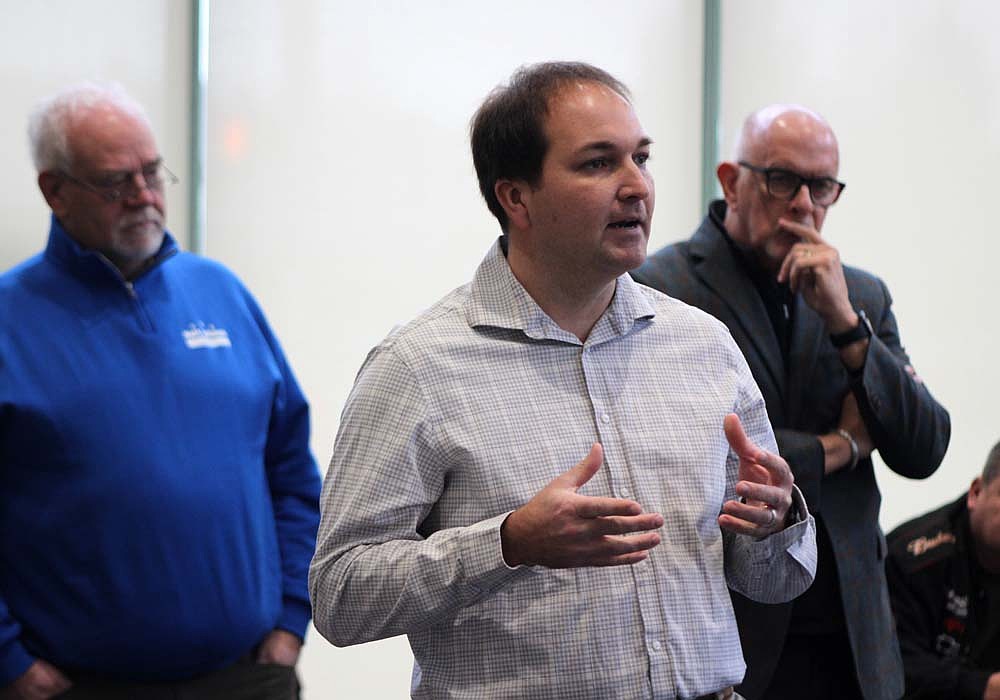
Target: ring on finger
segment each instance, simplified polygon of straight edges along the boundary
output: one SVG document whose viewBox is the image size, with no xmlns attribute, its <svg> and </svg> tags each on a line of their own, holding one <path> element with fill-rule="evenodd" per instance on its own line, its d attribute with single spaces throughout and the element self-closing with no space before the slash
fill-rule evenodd
<svg viewBox="0 0 1000 700">
<path fill-rule="evenodd" d="M 765 506 L 765 507 L 769 514 L 769 519 L 765 527 L 769 528 L 773 526 L 776 520 L 776 514 L 773 508 L 769 506 Z"/>
</svg>

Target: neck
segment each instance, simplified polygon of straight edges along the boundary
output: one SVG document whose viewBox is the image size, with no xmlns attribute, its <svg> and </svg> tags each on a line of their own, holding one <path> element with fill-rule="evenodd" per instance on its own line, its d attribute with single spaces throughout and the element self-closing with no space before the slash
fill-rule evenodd
<svg viewBox="0 0 1000 700">
<path fill-rule="evenodd" d="M 612 301 L 616 285 L 615 279 L 591 279 L 586 275 L 539 264 L 516 246 L 511 245 L 508 251 L 508 262 L 514 276 L 544 312 L 562 329 L 573 334 L 583 343 L 591 331 Z"/>
</svg>

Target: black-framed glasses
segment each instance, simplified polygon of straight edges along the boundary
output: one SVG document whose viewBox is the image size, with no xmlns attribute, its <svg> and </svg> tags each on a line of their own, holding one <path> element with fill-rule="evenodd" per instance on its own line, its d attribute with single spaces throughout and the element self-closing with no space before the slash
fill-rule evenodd
<svg viewBox="0 0 1000 700">
<path fill-rule="evenodd" d="M 738 161 L 739 165 L 753 172 L 764 175 L 768 194 L 775 198 L 790 200 L 796 196 L 803 184 L 807 186 L 813 204 L 826 207 L 835 203 L 839 198 L 846 184 L 829 177 L 808 178 L 789 170 L 780 168 L 766 168 L 752 165 L 744 161 Z"/>
<path fill-rule="evenodd" d="M 75 177 L 66 172 L 60 172 L 63 177 L 76 184 L 97 194 L 110 203 L 118 202 L 124 199 L 132 199 L 138 196 L 142 189 L 147 189 L 161 193 L 166 185 L 175 185 L 180 181 L 160 160 L 155 163 L 150 164 L 137 171 L 125 171 L 112 173 L 96 181 L 86 181 Z M 137 185 L 137 176 L 141 177 L 142 185 Z"/>
</svg>

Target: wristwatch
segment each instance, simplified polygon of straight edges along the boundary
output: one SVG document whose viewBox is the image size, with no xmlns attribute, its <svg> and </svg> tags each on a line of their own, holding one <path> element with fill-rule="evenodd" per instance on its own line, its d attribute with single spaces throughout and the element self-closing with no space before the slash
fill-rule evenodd
<svg viewBox="0 0 1000 700">
<path fill-rule="evenodd" d="M 833 334 L 829 336 L 832 343 L 835 348 L 840 349 L 857 341 L 871 337 L 874 333 L 869 319 L 863 309 L 855 309 L 859 319 L 858 324 L 853 328 L 841 333 Z"/>
</svg>

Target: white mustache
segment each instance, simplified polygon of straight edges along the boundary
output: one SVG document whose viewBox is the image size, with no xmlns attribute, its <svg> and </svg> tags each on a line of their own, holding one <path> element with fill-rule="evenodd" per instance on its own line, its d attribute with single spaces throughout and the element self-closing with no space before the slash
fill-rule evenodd
<svg viewBox="0 0 1000 700">
<path fill-rule="evenodd" d="M 164 218 L 154 207 L 149 207 L 141 211 L 127 214 L 119 220 L 119 226 L 124 227 L 130 227 L 147 223 L 152 223 L 163 229 L 164 224 Z"/>
</svg>

